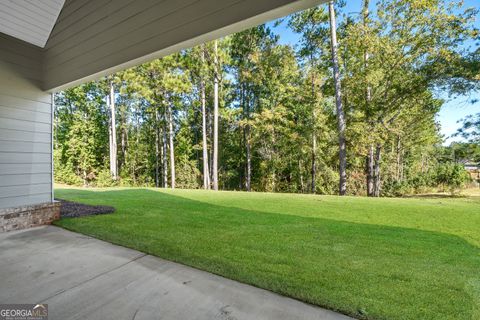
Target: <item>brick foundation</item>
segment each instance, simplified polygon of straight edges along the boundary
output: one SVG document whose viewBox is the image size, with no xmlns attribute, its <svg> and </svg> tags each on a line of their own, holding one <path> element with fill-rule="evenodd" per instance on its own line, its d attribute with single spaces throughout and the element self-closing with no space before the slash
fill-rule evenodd
<svg viewBox="0 0 480 320">
<path fill-rule="evenodd" d="M 60 202 L 54 202 L 52 203 L 47 203 L 36 205 L 31 205 L 13 208 L 0 209 L 0 232 L 23 229 L 37 226 L 50 224 L 54 221 L 60 219 Z"/>
</svg>

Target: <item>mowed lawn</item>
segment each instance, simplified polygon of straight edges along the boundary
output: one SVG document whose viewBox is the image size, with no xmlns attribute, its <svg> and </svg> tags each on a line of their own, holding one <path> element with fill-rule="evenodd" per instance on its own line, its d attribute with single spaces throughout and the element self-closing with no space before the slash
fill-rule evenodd
<svg viewBox="0 0 480 320">
<path fill-rule="evenodd" d="M 450 199 L 446 198 L 378 199 L 326 196 L 232 192 L 212 192 L 195 190 L 117 189 L 73 189 L 61 188 L 56 190 L 56 197 L 91 204 L 113 205 L 117 209 L 116 213 L 108 215 L 60 220 L 56 225 L 108 241 L 273 291 L 359 318 L 372 319 L 480 319 L 480 197 Z"/>
</svg>

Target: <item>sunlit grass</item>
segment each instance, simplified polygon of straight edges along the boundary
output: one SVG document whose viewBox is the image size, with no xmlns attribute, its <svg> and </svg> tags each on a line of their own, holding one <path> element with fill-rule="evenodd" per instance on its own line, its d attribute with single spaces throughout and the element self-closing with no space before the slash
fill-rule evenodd
<svg viewBox="0 0 480 320">
<path fill-rule="evenodd" d="M 93 204 L 113 205 L 118 211 L 110 215 L 60 220 L 57 225 L 76 231 L 225 276 L 360 318 L 377 319 L 480 319 L 480 198 L 454 198 L 374 199 L 364 198 L 304 195 L 183 190 L 127 189 L 93 190 L 71 189 L 56 189 L 56 197 Z"/>
</svg>

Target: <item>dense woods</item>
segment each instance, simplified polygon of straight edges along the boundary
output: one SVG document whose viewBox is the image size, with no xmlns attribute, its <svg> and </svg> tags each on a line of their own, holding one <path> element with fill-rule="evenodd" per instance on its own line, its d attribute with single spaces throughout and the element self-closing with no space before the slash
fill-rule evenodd
<svg viewBox="0 0 480 320">
<path fill-rule="evenodd" d="M 296 47 L 280 43 L 276 28 L 263 25 L 174 54 L 56 94 L 54 153 L 56 181 L 70 184 L 102 186 L 117 185 L 332 194 L 395 195 L 421 191 L 438 186 L 461 187 L 469 177 L 459 164 L 461 160 L 480 161 L 478 115 L 465 119 L 464 127 L 458 132 L 470 141 L 444 148 L 435 117 L 443 103 L 438 94 L 465 94 L 479 89 L 479 49 L 466 48 L 465 43 L 479 37 L 473 25 L 477 9 L 465 9 L 459 1 L 380 0 L 374 5 L 364 0 L 362 13 L 347 15 L 341 3 L 320 6 L 284 18 L 282 22 L 301 37 Z"/>
</svg>

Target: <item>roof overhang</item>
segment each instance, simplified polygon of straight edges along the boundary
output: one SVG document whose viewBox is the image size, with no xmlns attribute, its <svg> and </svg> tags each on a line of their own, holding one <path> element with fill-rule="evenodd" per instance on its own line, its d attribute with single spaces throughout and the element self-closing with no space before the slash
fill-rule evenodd
<svg viewBox="0 0 480 320">
<path fill-rule="evenodd" d="M 147 0 L 66 0 L 53 29 L 42 52 L 42 89 L 51 92 L 61 90 L 167 55 L 274 19 L 321 4 L 327 0 Z M 50 23 L 54 18 L 53 9 L 62 4 L 64 0 L 4 0 L 10 3 L 45 5 L 52 9 Z M 35 34 L 35 39 L 40 46 L 42 38 Z M 9 33 L 17 38 L 31 42 L 31 40 Z M 11 29 L 15 29 L 14 24 L 8 24 Z M 32 15 L 32 11 L 24 14 Z"/>
<path fill-rule="evenodd" d="M 47 41 L 64 4 L 65 0 L 3 0 L 0 6 L 0 32 L 19 39 L 37 46 L 43 48 Z"/>
</svg>

